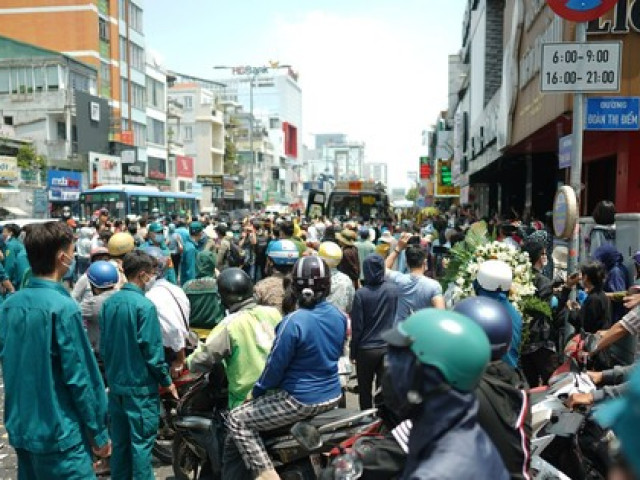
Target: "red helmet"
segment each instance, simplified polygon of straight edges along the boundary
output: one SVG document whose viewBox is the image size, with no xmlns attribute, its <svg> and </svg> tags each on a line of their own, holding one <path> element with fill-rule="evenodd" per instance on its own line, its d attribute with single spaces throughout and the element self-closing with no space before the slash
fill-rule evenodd
<svg viewBox="0 0 640 480">
<path fill-rule="evenodd" d="M 310 308 L 314 305 L 328 296 L 331 288 L 331 270 L 323 259 L 317 256 L 307 256 L 299 259 L 293 267 L 292 278 L 292 287 L 300 305 L 303 307 Z"/>
</svg>

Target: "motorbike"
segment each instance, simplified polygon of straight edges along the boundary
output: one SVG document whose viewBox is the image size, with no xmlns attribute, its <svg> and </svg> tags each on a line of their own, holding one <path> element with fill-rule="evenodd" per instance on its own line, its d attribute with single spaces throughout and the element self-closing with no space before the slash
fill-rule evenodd
<svg viewBox="0 0 640 480">
<path fill-rule="evenodd" d="M 177 412 L 178 400 L 173 397 L 167 389 L 161 389 L 160 396 L 160 415 L 158 432 L 152 450 L 152 454 L 161 462 L 168 465 L 172 463 L 173 453 L 173 448 L 172 446 L 175 435 L 175 431 L 174 420 Z M 179 396 L 181 397 L 185 394 L 198 378 L 199 376 L 186 370 L 174 381 Z"/>
<path fill-rule="evenodd" d="M 589 408 L 578 408 L 572 411 L 564 404 L 573 393 L 593 393 L 597 388 L 585 371 L 591 361 L 586 353 L 592 349 L 593 337 L 579 334 L 571 339 L 564 350 L 566 361 L 554 372 L 547 387 L 540 387 L 529 391 L 532 408 L 531 467 L 533 478 L 566 480 L 573 479 L 605 479 L 610 462 L 609 448 L 614 438 L 612 433 L 604 430 L 591 419 Z"/>
<path fill-rule="evenodd" d="M 176 480 L 197 479 L 222 479 L 222 457 L 225 440 L 225 418 L 228 400 L 226 375 L 221 365 L 216 365 L 212 371 L 198 379 L 180 399 L 174 424 L 176 433 L 173 442 L 173 469 Z M 324 465 L 324 455 L 345 440 L 352 437 L 376 421 L 375 416 L 376 410 L 354 411 L 343 409 L 335 409 L 306 420 L 271 431 L 263 433 L 264 444 L 281 478 L 285 480 L 307 480 L 316 479 Z M 244 470 L 244 465 L 233 465 L 238 472 L 232 479 L 252 478 L 250 472 Z M 242 464 L 242 460 L 238 457 L 238 463 Z"/>
</svg>

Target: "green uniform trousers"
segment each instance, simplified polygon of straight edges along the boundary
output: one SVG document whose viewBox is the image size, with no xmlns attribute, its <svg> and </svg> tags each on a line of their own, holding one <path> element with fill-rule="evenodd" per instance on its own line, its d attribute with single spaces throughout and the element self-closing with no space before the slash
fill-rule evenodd
<svg viewBox="0 0 640 480">
<path fill-rule="evenodd" d="M 77 480 L 82 480 L 95 479 L 96 477 L 93 470 L 91 452 L 87 444 L 81 443 L 61 452 L 43 453 L 35 453 L 22 449 L 16 449 L 18 460 L 18 480 L 49 480 L 54 479 Z"/>
<path fill-rule="evenodd" d="M 109 411 L 111 423 L 112 454 L 110 464 L 112 480 L 151 480 L 155 479 L 152 467 L 152 450 L 156 437 L 159 424 L 159 395 L 120 395 L 109 393 Z"/>
</svg>

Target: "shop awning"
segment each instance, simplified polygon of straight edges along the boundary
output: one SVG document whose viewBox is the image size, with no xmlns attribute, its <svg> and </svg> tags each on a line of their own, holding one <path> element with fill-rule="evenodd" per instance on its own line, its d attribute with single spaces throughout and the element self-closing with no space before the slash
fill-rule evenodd
<svg viewBox="0 0 640 480">
<path fill-rule="evenodd" d="M 27 217 L 30 215 L 23 210 L 17 207 L 3 206 L 1 208 L 0 206 L 0 210 L 3 210 L 13 215 L 18 216 Z"/>
</svg>

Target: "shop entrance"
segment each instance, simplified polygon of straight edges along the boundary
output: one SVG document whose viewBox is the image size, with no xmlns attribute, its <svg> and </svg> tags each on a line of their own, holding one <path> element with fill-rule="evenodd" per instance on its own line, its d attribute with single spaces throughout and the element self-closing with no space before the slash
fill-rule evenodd
<svg viewBox="0 0 640 480">
<path fill-rule="evenodd" d="M 616 156 L 612 156 L 584 164 L 584 182 L 586 186 L 582 204 L 583 206 L 581 215 L 590 215 L 597 203 L 602 200 L 609 200 L 615 202 L 616 194 L 616 182 L 617 160 Z"/>
</svg>

